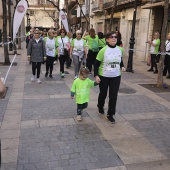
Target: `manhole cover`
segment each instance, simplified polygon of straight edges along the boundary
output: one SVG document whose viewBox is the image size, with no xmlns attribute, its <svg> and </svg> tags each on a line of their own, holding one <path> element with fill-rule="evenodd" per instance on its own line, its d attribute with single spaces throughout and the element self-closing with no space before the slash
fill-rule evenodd
<svg viewBox="0 0 170 170">
<path fill-rule="evenodd" d="M 119 91 L 119 93 L 123 93 L 128 94 L 136 93 L 137 92 L 133 89 L 127 88 L 120 88 Z"/>
</svg>

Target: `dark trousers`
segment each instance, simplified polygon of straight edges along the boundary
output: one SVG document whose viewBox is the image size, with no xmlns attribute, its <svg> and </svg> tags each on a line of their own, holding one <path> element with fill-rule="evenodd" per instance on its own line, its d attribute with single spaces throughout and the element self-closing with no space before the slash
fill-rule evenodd
<svg viewBox="0 0 170 170">
<path fill-rule="evenodd" d="M 111 78 L 100 76 L 101 81 L 99 85 L 100 91 L 98 98 L 98 105 L 97 105 L 99 109 L 103 109 L 105 102 L 105 101 L 107 94 L 107 93 L 109 87 L 109 97 L 108 110 L 107 114 L 111 116 L 115 115 L 116 109 L 117 96 L 120 84 L 121 76 L 116 77 L 112 78 Z"/>
<path fill-rule="evenodd" d="M 50 75 L 52 75 L 53 68 L 53 64 L 56 58 L 55 57 L 47 56 L 46 65 L 46 71 L 48 74 L 50 68 Z"/>
<path fill-rule="evenodd" d="M 67 68 L 71 67 L 72 59 L 71 61 L 70 56 L 67 56 L 66 62 L 66 66 Z"/>
<path fill-rule="evenodd" d="M 68 57 L 64 55 L 60 55 L 59 59 L 60 63 L 60 72 L 63 73 L 64 73 L 64 64 L 67 58 Z"/>
<path fill-rule="evenodd" d="M 164 66 L 163 75 L 166 76 L 168 70 L 168 76 L 170 76 L 170 55 L 166 55 L 164 61 Z"/>
<path fill-rule="evenodd" d="M 92 64 L 94 67 L 94 65 L 98 52 L 94 52 L 91 50 L 89 50 L 88 53 L 86 66 L 87 66 L 90 72 L 92 71 Z"/>
<path fill-rule="evenodd" d="M 37 71 L 37 78 L 41 77 L 40 76 L 41 64 L 41 62 L 32 62 L 32 73 L 35 77 L 36 73 L 36 69 Z"/>
<path fill-rule="evenodd" d="M 157 64 L 159 61 L 160 55 L 152 54 L 151 55 L 151 69 L 153 69 L 155 67 L 156 72 L 158 69 L 157 68 Z"/>
<path fill-rule="evenodd" d="M 77 115 L 81 115 L 82 114 L 82 110 L 86 108 L 87 108 L 88 104 L 87 102 L 82 104 L 77 104 Z"/>
</svg>

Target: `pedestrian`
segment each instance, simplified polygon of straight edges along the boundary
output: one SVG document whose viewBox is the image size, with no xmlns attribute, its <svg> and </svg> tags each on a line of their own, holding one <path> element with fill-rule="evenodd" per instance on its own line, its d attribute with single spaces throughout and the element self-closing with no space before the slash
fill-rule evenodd
<svg viewBox="0 0 170 170">
<path fill-rule="evenodd" d="M 159 40 L 160 35 L 159 32 L 155 32 L 153 36 L 153 40 L 149 40 L 145 43 L 147 43 L 151 45 L 150 49 L 151 59 L 151 67 L 148 71 L 154 72 L 154 74 L 157 74 L 158 73 L 157 64 L 159 61 L 159 59 L 160 55 L 158 54 L 160 43 L 160 38 Z M 155 71 L 154 69 L 155 67 Z"/>
<path fill-rule="evenodd" d="M 118 29 L 117 31 L 116 29 L 117 40 L 117 44 L 116 45 L 123 47 L 122 39 L 121 34 Z"/>
<path fill-rule="evenodd" d="M 84 33 L 83 36 L 83 39 L 87 40 L 88 44 L 88 51 L 87 62 L 87 66 L 89 69 L 91 75 L 92 73 L 92 64 L 94 67 L 94 63 L 99 50 L 99 39 L 97 35 L 96 36 L 95 31 L 94 29 L 90 29 L 89 31 L 89 35 L 88 36 L 84 36 L 86 34 L 86 30 Z"/>
<path fill-rule="evenodd" d="M 104 36 L 102 32 L 98 32 L 99 42 L 99 50 L 103 49 L 102 48 L 106 46 L 106 42 Z"/>
<path fill-rule="evenodd" d="M 54 65 L 58 63 L 58 50 L 56 50 L 56 57 L 54 63 L 53 62 Z M 54 31 L 54 35 L 55 41 L 57 41 L 58 33 L 58 31 Z"/>
<path fill-rule="evenodd" d="M 1 45 L 2 41 L 2 30 L 0 28 L 0 47 L 2 47 L 2 43 Z"/>
<path fill-rule="evenodd" d="M 89 100 L 90 92 L 90 88 L 95 86 L 99 84 L 97 83 L 101 83 L 99 82 L 95 82 L 91 80 L 88 78 L 89 72 L 88 68 L 82 68 L 81 67 L 80 72 L 79 78 L 75 79 L 71 88 L 71 97 L 73 100 L 74 96 L 76 97 L 77 111 L 77 120 L 80 121 L 82 120 L 82 115 L 81 117 L 83 110 L 83 109 L 87 108 Z"/>
<path fill-rule="evenodd" d="M 52 80 L 53 76 L 53 74 L 52 76 L 54 62 L 56 58 L 56 46 L 57 48 L 56 40 L 54 36 L 54 31 L 53 29 L 49 29 L 48 32 L 48 37 L 45 37 L 44 39 L 46 50 L 46 57 L 47 55 L 46 64 L 46 70 L 45 77 L 48 77 L 49 74 L 49 76 Z M 50 73 L 49 71 L 50 69 Z"/>
<path fill-rule="evenodd" d="M 86 44 L 85 39 L 84 41 L 81 37 L 81 33 L 82 34 L 80 30 L 77 30 L 76 33 L 76 39 L 73 39 L 71 44 L 70 53 L 70 58 L 73 59 L 74 67 L 75 75 L 74 79 L 78 78 L 78 74 L 83 60 L 85 56 L 86 59 L 87 57 L 87 53 Z"/>
<path fill-rule="evenodd" d="M 168 71 L 168 75 L 169 76 L 165 77 L 169 79 L 170 77 L 170 32 L 167 37 L 168 38 L 165 43 L 166 49 L 166 53 L 164 61 L 164 65 L 163 76 L 166 76 L 167 75 L 167 71 Z"/>
<path fill-rule="evenodd" d="M 124 51 L 122 47 L 116 46 L 117 41 L 117 37 L 115 32 L 110 32 L 105 35 L 107 46 L 106 46 L 100 50 L 95 61 L 94 74 L 96 82 L 100 82 L 99 86 L 100 92 L 98 98 L 98 105 L 97 103 L 98 110 L 100 114 L 104 114 L 104 107 L 105 101 L 107 94 L 108 88 L 109 86 L 109 101 L 107 115 L 108 120 L 112 123 L 116 122 L 112 115 L 115 115 L 116 109 L 117 96 L 120 84 L 121 78 L 121 71 L 125 71 L 124 65 L 122 60 L 123 54 Z"/>
<path fill-rule="evenodd" d="M 71 67 L 72 60 L 70 59 L 70 55 L 69 55 L 66 60 L 66 68 L 69 69 L 67 68 Z M 69 46 L 68 45 L 68 49 L 70 52 L 70 45 L 73 39 L 73 35 L 72 32 L 68 32 L 67 35 L 68 36 L 70 40 L 70 44 L 68 44 Z M 70 54 L 71 53 L 69 53 L 69 54 Z"/>
<path fill-rule="evenodd" d="M 29 41 L 33 38 L 34 34 L 34 31 L 31 29 L 29 34 L 26 38 L 26 49 L 28 47 Z"/>
<path fill-rule="evenodd" d="M 46 61 L 46 55 L 45 44 L 43 40 L 41 39 L 40 38 L 39 31 L 37 28 L 34 32 L 34 36 L 29 42 L 27 50 L 28 61 L 31 61 L 32 63 L 32 75 L 31 80 L 32 82 L 36 81 L 37 83 L 41 83 L 40 76 L 41 64 L 45 59 Z M 37 72 L 37 76 L 36 74 Z"/>
<path fill-rule="evenodd" d="M 67 33 L 65 29 L 60 29 L 60 36 L 58 36 L 57 41 L 58 56 L 60 63 L 60 74 L 63 79 L 65 76 L 64 67 L 64 63 L 65 63 L 67 58 L 69 55 L 68 47 L 70 43 L 69 36 L 68 38 Z"/>
</svg>

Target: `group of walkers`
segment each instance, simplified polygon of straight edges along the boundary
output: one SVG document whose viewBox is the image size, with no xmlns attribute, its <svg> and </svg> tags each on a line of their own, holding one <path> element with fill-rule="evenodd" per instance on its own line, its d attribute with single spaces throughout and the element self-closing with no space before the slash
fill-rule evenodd
<svg viewBox="0 0 170 170">
<path fill-rule="evenodd" d="M 71 33 L 67 34 L 65 29 L 61 29 L 58 34 L 52 29 L 49 30 L 47 36 L 40 35 L 40 31 L 37 29 L 34 30 L 31 30 L 28 39 L 29 41 L 27 47 L 28 60 L 32 62 L 32 74 L 31 81 L 36 81 L 39 83 L 41 82 L 40 75 L 41 63 L 46 62 L 46 70 L 45 77 L 53 78 L 52 74 L 53 70 L 54 61 L 58 59 L 60 63 L 60 74 L 63 79 L 65 75 L 64 69 L 65 63 L 68 63 L 68 57 L 73 60 L 74 65 L 74 69 L 75 75 L 73 84 L 71 90 L 71 98 L 76 97 L 77 109 L 77 120 L 80 121 L 82 120 L 82 116 L 83 109 L 88 106 L 90 92 L 90 88 L 94 86 L 99 85 L 100 92 L 98 98 L 98 102 L 97 106 L 100 114 L 104 114 L 104 106 L 107 93 L 109 87 L 109 101 L 107 115 L 108 120 L 112 123 L 116 122 L 115 121 L 114 117 L 116 110 L 116 106 L 117 96 L 120 84 L 121 76 L 121 72 L 125 70 L 122 59 L 123 51 L 121 39 L 121 35 L 118 31 L 116 32 L 109 32 L 104 36 L 102 32 L 99 32 L 97 36 L 94 29 L 90 29 L 88 33 L 86 31 L 82 34 L 81 30 L 77 30 L 73 37 Z M 88 76 L 94 69 L 94 73 L 95 81 L 90 80 Z M 86 67 L 81 67 L 83 62 L 86 63 Z M 119 42 L 119 46 L 115 45 Z"/>
<path fill-rule="evenodd" d="M 156 74 L 158 73 L 157 63 L 159 62 L 161 52 L 160 54 L 160 33 L 158 31 L 154 33 L 153 38 L 152 40 L 148 40 L 146 43 L 150 44 L 150 62 L 151 68 L 147 71 L 151 72 L 155 72 L 153 73 Z M 170 32 L 167 36 L 167 39 L 165 43 L 166 51 L 165 60 L 164 58 L 164 63 L 163 76 L 167 76 L 165 77 L 169 79 L 170 77 Z M 168 76 L 167 74 L 168 72 Z"/>
</svg>

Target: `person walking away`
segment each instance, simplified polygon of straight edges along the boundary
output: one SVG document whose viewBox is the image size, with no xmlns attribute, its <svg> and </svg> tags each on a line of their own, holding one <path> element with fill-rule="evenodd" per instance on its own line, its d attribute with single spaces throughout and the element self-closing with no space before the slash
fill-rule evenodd
<svg viewBox="0 0 170 170">
<path fill-rule="evenodd" d="M 168 38 L 165 43 L 166 49 L 166 53 L 164 61 L 164 65 L 163 76 L 166 76 L 167 75 L 167 71 L 168 71 L 168 75 L 169 76 L 165 77 L 169 79 L 170 77 L 170 32 L 167 37 Z"/>
<path fill-rule="evenodd" d="M 32 82 L 36 81 L 37 83 L 41 83 L 40 76 L 41 67 L 41 63 L 45 60 L 46 60 L 46 55 L 45 44 L 43 40 L 41 39 L 40 38 L 39 31 L 37 28 L 34 32 L 34 36 L 29 42 L 27 50 L 28 61 L 31 61 L 32 63 L 32 75 L 31 80 Z M 37 71 L 37 76 L 36 74 Z"/>
<path fill-rule="evenodd" d="M 73 39 L 71 44 L 70 53 L 70 58 L 73 59 L 74 65 L 75 75 L 74 79 L 78 78 L 79 71 L 83 60 L 85 55 L 85 58 L 87 58 L 87 52 L 85 39 L 84 41 L 81 37 L 81 32 L 82 31 L 78 30 L 76 32 L 76 39 Z"/>
<path fill-rule="evenodd" d="M 99 50 L 99 43 L 98 45 L 99 40 L 98 36 L 95 34 L 95 30 L 94 29 L 90 29 L 89 31 L 89 35 L 88 36 L 84 36 L 86 33 L 87 32 L 84 32 L 83 37 L 83 39 L 87 40 L 88 44 L 88 48 L 89 49 L 88 51 L 87 62 L 87 66 L 89 69 L 91 75 L 92 73 L 92 64 L 94 67 L 94 63 Z"/>
<path fill-rule="evenodd" d="M 97 56 L 95 63 L 94 70 L 94 74 L 96 82 L 100 82 L 99 87 L 100 90 L 98 98 L 98 105 L 97 103 L 98 110 L 100 114 L 104 114 L 104 108 L 105 100 L 107 95 L 108 89 L 109 87 L 109 101 L 108 105 L 107 118 L 111 123 L 115 123 L 115 119 L 113 118 L 113 114 L 114 116 L 116 112 L 116 107 L 117 97 L 121 79 L 121 71 L 125 71 L 124 65 L 122 59 L 124 51 L 122 47 L 118 46 L 116 46 L 117 40 L 117 36 L 115 32 L 111 32 L 106 34 L 105 39 L 106 37 L 107 46 L 106 46 L 100 50 Z"/>
<path fill-rule="evenodd" d="M 151 40 L 153 41 L 149 40 L 145 43 L 147 43 L 151 45 L 150 49 L 151 57 L 151 67 L 148 71 L 154 72 L 154 74 L 157 74 L 158 73 L 157 64 L 159 62 L 159 58 L 160 54 L 159 56 L 158 54 L 160 43 L 160 41 L 159 36 L 160 36 L 159 32 L 155 32 L 153 36 L 153 40 Z M 155 71 L 154 69 L 155 67 Z"/>
<path fill-rule="evenodd" d="M 106 42 L 104 36 L 102 32 L 98 32 L 99 42 L 99 50 L 103 49 L 102 48 L 106 46 Z"/>
<path fill-rule="evenodd" d="M 73 100 L 74 96 L 76 96 L 77 112 L 77 121 L 81 121 L 82 119 L 82 115 L 83 109 L 87 108 L 89 100 L 90 92 L 90 88 L 95 86 L 98 85 L 99 81 L 97 82 L 95 82 L 91 80 L 88 78 L 89 72 L 88 68 L 81 68 L 80 70 L 80 74 L 79 78 L 75 79 L 72 85 L 71 90 L 71 97 Z"/>
<path fill-rule="evenodd" d="M 46 64 L 46 70 L 45 77 L 48 77 L 48 74 L 51 79 L 53 78 L 52 71 L 53 73 L 53 64 L 55 60 L 56 54 L 56 46 L 57 48 L 56 39 L 54 37 L 54 30 L 52 29 L 51 28 L 48 32 L 48 37 L 44 38 L 45 45 L 46 49 L 46 57 L 47 55 Z M 49 72 L 50 69 L 50 74 Z"/>
<path fill-rule="evenodd" d="M 68 45 L 70 42 L 69 37 L 65 34 L 67 34 L 65 29 L 61 29 L 60 32 L 60 36 L 57 37 L 57 45 L 58 49 L 57 47 L 58 52 L 58 56 L 60 63 L 60 74 L 63 79 L 65 76 L 64 67 L 64 63 L 65 63 L 68 56 L 69 56 Z"/>
<path fill-rule="evenodd" d="M 34 31 L 32 30 L 30 30 L 30 34 L 26 37 L 26 49 L 28 47 L 29 41 L 33 38 L 34 34 Z"/>
</svg>

